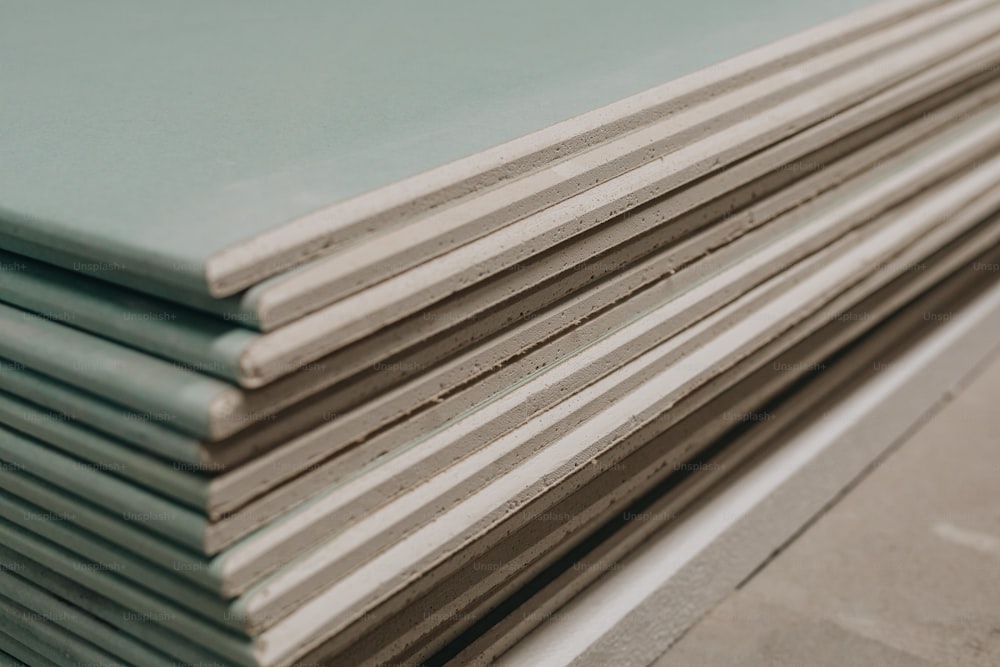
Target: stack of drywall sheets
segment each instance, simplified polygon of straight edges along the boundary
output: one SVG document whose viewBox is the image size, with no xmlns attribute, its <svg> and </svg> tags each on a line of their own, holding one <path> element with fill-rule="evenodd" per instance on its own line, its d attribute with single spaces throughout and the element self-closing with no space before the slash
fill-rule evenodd
<svg viewBox="0 0 1000 667">
<path fill-rule="evenodd" d="M 0 529 L 2 553 L 0 649 L 28 664 L 372 664 L 422 660 L 460 635 L 511 590 L 585 536 L 609 505 L 630 500 L 708 440 L 663 444 L 659 436 L 718 397 L 858 304 L 871 302 L 876 321 L 995 246 L 1000 232 L 992 217 L 1000 207 L 1000 7 L 986 0 L 888 2 L 772 42 L 848 9 L 772 0 L 763 24 L 760 4 L 708 2 L 681 13 L 653 1 L 628 11 L 595 4 L 377 6 L 347 9 L 316 2 L 304 7 L 193 8 L 59 2 L 4 9 L 0 165 Z M 620 463 L 652 444 L 663 456 L 638 475 Z M 599 105 L 666 79 L 667 83 L 606 107 Z"/>
<path fill-rule="evenodd" d="M 903 437 L 997 350 L 996 330 L 1000 323 L 1000 282 L 981 278 L 984 271 L 999 271 L 1000 249 L 992 249 L 875 324 L 871 307 L 883 310 L 891 285 L 861 304 L 757 370 L 618 464 L 622 476 L 640 475 L 680 441 L 700 451 L 694 458 L 672 467 L 668 477 L 648 484 L 640 499 L 617 499 L 592 514 L 601 526 L 573 550 L 489 612 L 486 630 L 451 644 L 432 658 L 432 664 L 481 665 L 503 664 L 590 665 L 649 665 L 712 606 L 729 595 L 845 488 L 851 480 Z M 790 380 L 788 369 L 807 366 L 809 373 Z M 889 298 L 898 305 L 904 295 L 898 292 Z"/>
</svg>

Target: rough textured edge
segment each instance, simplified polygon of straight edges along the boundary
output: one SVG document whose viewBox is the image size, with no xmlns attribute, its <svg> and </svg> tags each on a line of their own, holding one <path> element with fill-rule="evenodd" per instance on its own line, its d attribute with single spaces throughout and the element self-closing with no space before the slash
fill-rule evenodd
<svg viewBox="0 0 1000 667">
<path fill-rule="evenodd" d="M 305 603 L 283 621 L 278 632 L 277 626 L 262 635 L 261 659 L 268 664 L 284 664 L 293 657 L 282 655 L 282 651 L 287 649 L 291 644 L 300 641 L 296 636 L 301 637 L 311 630 L 303 624 L 317 625 L 328 621 L 325 615 L 321 622 L 309 615 L 322 605 L 329 605 L 340 595 L 348 592 L 353 595 L 355 591 L 349 587 L 354 586 L 370 588 L 376 584 L 368 579 L 373 573 L 363 571 L 373 569 L 376 562 L 385 561 L 386 553 L 381 553 L 375 560 L 367 563 L 360 569 L 353 572 L 348 579 L 327 589 L 318 596 Z M 551 459 L 565 454 L 557 445 L 551 445 L 535 456 Z M 507 488 L 517 486 L 512 477 L 503 481 L 501 486 Z M 762 316 L 760 326 L 769 326 L 770 320 Z M 402 548 L 401 544 L 397 544 L 390 550 L 397 552 L 396 557 Z M 700 366 L 700 362 L 694 361 L 695 354 L 687 359 L 692 364 Z M 528 491 L 517 491 L 520 502 Z M 555 480 L 549 477 L 543 483 L 549 485 L 555 484 Z M 608 411 L 625 410 L 630 408 L 615 406 Z M 613 418 L 602 414 L 602 419 L 606 422 Z M 933 243 L 939 242 L 926 236 L 925 241 Z M 482 504 L 485 499 L 480 498 L 471 501 Z M 416 541 L 415 536 L 406 537 L 408 541 Z M 341 607 L 351 603 L 338 601 Z M 411 565 L 408 571 L 412 573 L 416 566 Z M 538 464 L 545 463 L 533 460 L 532 465 Z M 870 261 L 875 261 L 876 257 L 870 257 Z M 720 339 L 719 345 L 726 343 Z M 439 525 L 436 529 L 445 530 Z M 248 619 L 252 615 L 248 611 Z M 312 648 L 308 644 L 305 649 Z M 566 470 L 565 466 L 559 470 Z M 472 529 L 479 530 L 479 526 Z M 447 530 L 453 530 L 449 526 Z M 466 513 L 471 511 L 471 507 Z M 331 610 L 331 620 L 333 615 Z"/>
<path fill-rule="evenodd" d="M 411 315 L 458 292 L 460 286 L 472 285 L 513 266 L 534 254 L 531 248 L 566 243 L 586 231 L 601 226 L 614 215 L 682 187 L 742 157 L 746 157 L 831 118 L 921 74 L 923 70 L 942 59 L 951 58 L 996 36 L 1000 14 L 991 9 L 985 15 L 966 19 L 921 41 L 882 55 L 873 66 L 839 76 L 784 101 L 769 111 L 673 152 L 667 173 L 659 161 L 647 164 L 524 219 L 398 275 L 365 291 L 319 310 L 257 340 L 245 348 L 240 363 L 248 386 L 257 386 L 371 334 L 406 315 Z M 917 67 L 915 57 L 925 67 Z"/>
<path fill-rule="evenodd" d="M 1000 290 L 999 286 L 889 370 L 782 449 L 769 456 L 662 535 L 640 548 L 628 559 L 623 570 L 604 577 L 564 607 L 559 616 L 534 632 L 497 662 L 502 665 L 647 665 L 723 598 L 882 453 L 903 436 L 957 386 L 963 382 L 996 347 L 995 332 L 1000 325 Z"/>
<path fill-rule="evenodd" d="M 350 244 L 343 252 L 337 252 L 254 286 L 243 299 L 266 331 L 276 328 L 438 255 L 534 214 L 544 208 L 576 196 L 592 186 L 669 155 L 684 146 L 741 121 L 751 115 L 764 113 L 781 101 L 864 64 L 879 55 L 921 39 L 982 8 L 984 0 L 964 0 L 840 44 L 827 45 L 819 53 L 819 46 L 787 58 L 786 66 L 731 87 L 723 87 L 710 97 L 703 93 L 686 105 L 674 101 L 671 113 L 597 145 L 580 150 L 519 177 L 508 180 L 393 227 Z"/>
<path fill-rule="evenodd" d="M 848 313 L 874 313 L 874 318 L 838 320 L 837 328 L 826 327 L 782 354 L 765 361 L 738 384 L 762 387 L 763 397 L 754 392 L 722 409 L 745 415 L 763 409 L 787 416 L 790 409 L 799 417 L 758 422 L 739 440 L 708 459 L 706 469 L 674 486 L 638 512 L 672 521 L 716 483 L 708 472 L 723 469 L 727 476 L 754 452 L 773 447 L 800 423 L 846 396 L 844 388 L 860 386 L 871 373 L 875 360 L 899 357 L 932 332 L 916 330 L 924 323 L 923 314 L 938 308 L 962 308 L 989 288 L 969 291 L 976 276 L 973 255 L 943 251 L 928 259 L 931 267 L 914 276 L 900 276 L 892 284 L 851 307 Z M 485 667 L 548 618 L 577 593 L 599 578 L 603 569 L 573 567 L 544 582 L 541 589 L 471 642 L 464 645 L 455 659 L 459 664 Z M 663 532 L 662 522 L 629 522 L 582 557 L 586 562 L 616 565 L 650 536 Z M 766 405 L 797 380 L 786 378 L 800 370 L 823 370 L 776 406 Z M 1000 248 L 995 247 L 979 257 L 989 263 L 997 258 Z M 783 359 L 791 364 L 786 369 L 777 366 Z M 826 361 L 832 353 L 836 355 L 829 366 Z M 770 378 L 758 385 L 760 376 Z M 712 440 L 723 432 L 717 428 Z M 698 409 L 704 411 L 713 404 Z"/>
<path fill-rule="evenodd" d="M 766 353 L 749 375 L 659 435 L 621 463 L 649 448 L 661 463 L 651 464 L 649 458 L 626 469 L 644 474 L 652 468 L 679 469 L 664 460 L 663 452 L 678 448 L 687 452 L 686 458 L 723 436 L 732 427 L 732 421 L 717 418 L 724 413 L 746 415 L 765 410 L 776 418 L 758 422 L 736 442 L 706 459 L 699 455 L 697 473 L 672 486 L 662 471 L 652 482 L 665 493 L 649 504 L 606 507 L 594 527 L 630 511 L 657 521 L 628 521 L 595 547 L 580 554 L 576 563 L 556 576 L 537 580 L 542 588 L 516 605 L 484 632 L 452 646 L 463 651 L 453 659 L 457 664 L 481 667 L 488 664 L 557 609 L 607 569 L 616 566 L 621 557 L 686 508 L 753 453 L 769 446 L 803 415 L 814 414 L 817 405 L 833 404 L 833 392 L 843 396 L 843 384 L 857 385 L 857 376 L 871 371 L 873 361 L 926 335 L 924 331 L 914 340 L 915 329 L 923 324 L 923 312 L 955 302 L 977 277 L 969 268 L 949 273 L 943 284 L 913 301 L 913 297 L 936 283 L 942 268 L 933 262 L 934 268 L 917 282 L 903 277 L 850 309 L 856 313 L 873 313 L 872 319 L 838 319 L 777 357 Z M 402 652 L 389 653 L 377 629 L 371 637 L 386 662 L 424 661 L 467 628 L 469 615 L 479 620 L 549 566 L 556 553 L 523 570 L 508 560 L 523 581 L 506 583 L 488 599 L 477 601 L 477 611 L 464 608 L 459 616 L 450 602 L 433 615 L 446 616 L 449 628 L 428 643 L 427 639 Z M 773 404 L 774 399 L 817 369 L 823 369 L 803 386 Z M 445 656 L 440 654 L 430 659 L 431 664 L 439 665 Z M 886 319 L 886 314 L 901 310 L 899 315 Z M 833 366 L 825 363 L 834 354 Z M 947 265 L 954 269 L 950 254 Z M 420 625 L 412 619 L 407 626 Z"/>
<path fill-rule="evenodd" d="M 413 215 L 497 181 L 524 173 L 553 160 L 554 147 L 566 144 L 588 146 L 603 133 L 613 133 L 631 130 L 630 121 L 679 97 L 695 93 L 709 81 L 721 85 L 745 75 L 750 61 L 759 67 L 780 65 L 790 51 L 815 49 L 816 45 L 851 37 L 855 33 L 879 28 L 943 4 L 940 0 L 921 1 L 893 0 L 833 20 L 681 78 L 498 146 L 338 204 L 291 222 L 210 258 L 205 265 L 205 279 L 210 293 L 216 296 L 230 294 L 288 266 L 301 263 L 322 255 L 329 246 L 322 237 L 341 227 Z M 281 245 L 281 252 L 265 263 L 260 255 L 262 247 L 273 253 L 275 245 Z M 278 241 L 274 236 L 295 236 Z"/>
</svg>

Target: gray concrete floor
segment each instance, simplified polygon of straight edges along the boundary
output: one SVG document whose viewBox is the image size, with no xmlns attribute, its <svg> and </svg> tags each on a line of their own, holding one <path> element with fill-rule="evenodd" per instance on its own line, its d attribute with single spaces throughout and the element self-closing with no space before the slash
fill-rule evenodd
<svg viewBox="0 0 1000 667">
<path fill-rule="evenodd" d="M 1000 666 L 1000 358 L 994 358 L 978 376 L 731 596 L 696 625 L 656 662 L 654 667 L 823 667 Z"/>
</svg>

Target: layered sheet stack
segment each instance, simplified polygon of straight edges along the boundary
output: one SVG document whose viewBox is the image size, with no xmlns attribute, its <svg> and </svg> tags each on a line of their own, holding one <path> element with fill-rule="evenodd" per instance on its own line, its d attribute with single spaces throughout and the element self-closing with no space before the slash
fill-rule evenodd
<svg viewBox="0 0 1000 667">
<path fill-rule="evenodd" d="M 680 11 L 652 1 L 623 11 L 606 3 L 382 4 L 347 9 L 327 3 L 228 9 L 62 1 L 5 7 L 0 33 L 0 249 L 0 650 L 26 664 L 418 665 L 458 654 L 491 611 L 675 470 L 882 322 L 905 322 L 916 298 L 944 309 L 990 282 L 1000 235 L 1000 8 L 991 0 L 912 0 L 881 3 L 704 3 Z"/>
</svg>

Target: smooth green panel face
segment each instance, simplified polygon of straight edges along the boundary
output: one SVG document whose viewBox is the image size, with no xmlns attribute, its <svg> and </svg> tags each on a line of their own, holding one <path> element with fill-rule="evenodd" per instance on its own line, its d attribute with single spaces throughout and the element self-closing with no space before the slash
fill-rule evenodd
<svg viewBox="0 0 1000 667">
<path fill-rule="evenodd" d="M 872 0 L 636 0 L 624 3 L 590 0 L 459 0 L 332 2 L 326 0 L 141 2 L 121 0 L 0 0 L 0 232 L 56 248 L 84 242 L 93 258 L 153 259 L 197 284 L 208 256 L 311 211 L 528 133 L 858 8 Z"/>
</svg>

